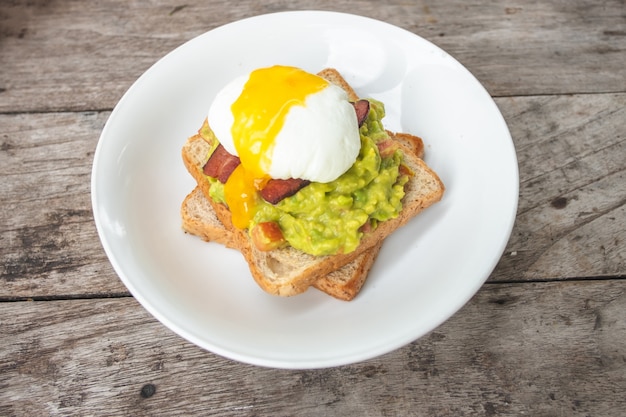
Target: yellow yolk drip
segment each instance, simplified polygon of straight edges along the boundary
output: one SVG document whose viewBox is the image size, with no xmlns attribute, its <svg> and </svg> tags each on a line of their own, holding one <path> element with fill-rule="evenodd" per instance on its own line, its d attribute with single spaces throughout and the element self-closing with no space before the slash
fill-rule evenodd
<svg viewBox="0 0 626 417">
<path fill-rule="evenodd" d="M 274 66 L 256 70 L 251 73 L 239 97 L 231 106 L 234 120 L 231 130 L 233 141 L 241 162 L 224 185 L 224 196 L 231 213 L 234 226 L 242 229 L 247 227 L 254 216 L 257 193 L 270 179 L 268 173 L 271 162 L 273 148 L 276 137 L 282 129 L 285 118 L 292 106 L 305 104 L 306 97 L 322 90 L 329 85 L 323 78 L 293 67 L 283 66 Z"/>
</svg>

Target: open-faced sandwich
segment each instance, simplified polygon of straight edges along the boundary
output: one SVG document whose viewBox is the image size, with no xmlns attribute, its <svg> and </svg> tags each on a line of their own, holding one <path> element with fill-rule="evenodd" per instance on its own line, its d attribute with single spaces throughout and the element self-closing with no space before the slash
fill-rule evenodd
<svg viewBox="0 0 626 417">
<path fill-rule="evenodd" d="M 184 144 L 182 154 L 185 166 L 197 182 L 197 188 L 188 195 L 182 206 L 183 229 L 206 240 L 216 241 L 241 251 L 257 284 L 271 294 L 286 296 L 302 293 L 312 286 L 340 299 L 350 300 L 359 292 L 384 239 L 421 211 L 441 199 L 445 188 L 437 175 L 422 160 L 423 145 L 420 139 L 411 135 L 388 132 L 383 125 L 384 105 L 376 100 L 360 98 L 336 70 L 326 69 L 315 75 L 294 67 L 274 66 L 259 69 L 228 84 L 216 97 L 200 130 Z"/>
</svg>

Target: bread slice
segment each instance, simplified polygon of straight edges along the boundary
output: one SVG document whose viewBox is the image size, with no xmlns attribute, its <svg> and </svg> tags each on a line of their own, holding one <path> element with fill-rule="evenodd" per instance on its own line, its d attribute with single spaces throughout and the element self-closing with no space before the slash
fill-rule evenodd
<svg viewBox="0 0 626 417">
<path fill-rule="evenodd" d="M 237 243 L 234 235 L 229 230 L 228 231 L 217 217 L 210 203 L 202 192 L 201 188 L 197 186 L 186 196 L 181 206 L 182 227 L 185 232 L 199 237 L 203 240 L 209 242 L 215 242 L 232 249 L 238 249 Z"/>
<path fill-rule="evenodd" d="M 291 247 L 287 247 L 265 252 L 258 250 L 249 237 L 247 232 L 234 227 L 230 219 L 230 213 L 225 205 L 214 202 L 209 196 L 210 184 L 205 177 L 202 168 L 206 162 L 211 146 L 200 133 L 209 128 L 206 121 L 199 133 L 188 139 L 182 150 L 184 164 L 213 208 L 216 216 L 233 236 L 230 244 L 239 249 L 246 259 L 253 277 L 259 286 L 267 292 L 275 295 L 290 296 L 304 292 L 321 277 L 325 276 L 350 263 L 369 250 L 376 247 L 388 236 L 420 212 L 441 199 L 444 191 L 444 186 L 439 178 L 414 152 L 401 143 L 400 148 L 404 155 L 404 163 L 413 174 L 405 187 L 405 196 L 403 200 L 403 209 L 396 218 L 380 223 L 374 231 L 363 235 L 358 249 L 350 253 L 322 256 L 309 255 Z M 326 70 L 319 73 L 330 81 L 343 87 L 353 99 L 356 95 L 339 73 L 333 70 Z"/>
<path fill-rule="evenodd" d="M 237 249 L 237 245 L 233 234 L 224 227 L 217 217 L 212 206 L 205 197 L 200 188 L 196 187 L 192 192 L 187 195 L 181 206 L 182 227 L 186 232 L 199 237 L 206 241 L 217 242 L 227 247 Z M 359 293 L 383 243 L 379 242 L 377 246 L 364 253 L 348 264 L 315 281 L 312 286 L 342 301 L 351 301 Z"/>
<path fill-rule="evenodd" d="M 367 250 L 374 247 L 385 238 L 420 212 L 441 199 L 444 191 L 444 187 L 438 176 L 422 161 L 401 145 L 405 155 L 404 162 L 414 174 L 406 185 L 402 211 L 397 218 L 380 223 L 374 232 L 364 235 L 358 248 L 351 253 L 325 256 L 312 256 L 291 247 L 282 248 L 267 252 L 259 251 L 251 241 L 246 231 L 236 229 L 230 221 L 230 213 L 225 205 L 212 202 L 209 196 L 210 183 L 205 178 L 202 170 L 207 158 L 210 146 L 199 134 L 189 139 L 183 147 L 183 157 L 186 167 L 195 179 L 204 196 L 209 200 L 215 212 L 216 216 L 233 235 L 230 245 L 239 248 L 249 264 L 252 275 L 261 288 L 270 293 L 284 296 L 295 295 L 303 292 L 318 279 L 351 262 Z"/>
<path fill-rule="evenodd" d="M 326 68 L 317 73 L 317 75 L 325 79 L 329 82 L 334 84 L 342 88 L 346 92 L 348 96 L 348 100 L 354 102 L 360 99 L 359 97 L 352 87 L 345 79 L 336 69 L 332 68 Z"/>
</svg>

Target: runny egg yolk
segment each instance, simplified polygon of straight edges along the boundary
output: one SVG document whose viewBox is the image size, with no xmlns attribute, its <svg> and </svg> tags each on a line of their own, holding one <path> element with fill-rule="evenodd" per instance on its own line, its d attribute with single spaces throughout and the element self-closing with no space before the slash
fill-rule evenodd
<svg viewBox="0 0 626 417">
<path fill-rule="evenodd" d="M 270 179 L 269 171 L 275 139 L 281 130 L 289 110 L 294 106 L 304 106 L 307 97 L 326 88 L 329 83 L 324 79 L 297 68 L 285 66 L 275 66 L 256 70 L 251 73 L 240 95 L 231 107 L 234 120 L 231 130 L 234 145 L 242 162 L 234 171 L 224 185 L 224 197 L 232 215 L 233 225 L 241 229 L 247 228 L 255 213 L 255 208 L 258 197 L 257 190 L 261 190 Z"/>
</svg>

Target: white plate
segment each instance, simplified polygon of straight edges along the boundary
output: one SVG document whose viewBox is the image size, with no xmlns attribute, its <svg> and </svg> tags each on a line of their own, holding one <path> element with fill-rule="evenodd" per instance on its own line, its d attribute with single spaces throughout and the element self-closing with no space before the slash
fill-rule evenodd
<svg viewBox="0 0 626 417">
<path fill-rule="evenodd" d="M 484 283 L 500 258 L 509 237 L 515 217 L 518 192 L 517 160 L 510 135 L 498 108 L 479 82 L 458 62 L 441 49 L 414 34 L 382 22 L 353 15 L 318 11 L 278 13 L 260 16 L 225 25 L 189 41 L 160 60 L 136 81 L 113 110 L 97 145 L 92 174 L 92 202 L 96 224 L 104 248 L 116 272 L 132 294 L 157 319 L 184 338 L 215 353 L 242 362 L 277 368 L 318 368 L 352 363 L 390 352 L 428 333 L 460 309 Z M 437 171 L 448 189 L 442 201 L 424 212 L 388 239 L 360 295 L 351 302 L 338 301 L 313 289 L 300 296 L 285 299 L 266 294 L 256 285 L 239 253 L 182 233 L 179 215 L 180 203 L 195 184 L 181 162 L 180 151 L 185 140 L 199 129 L 215 93 L 231 78 L 255 68 L 277 64 L 296 65 L 312 72 L 335 66 L 363 97 L 382 99 L 387 108 L 386 127 L 422 136 L 426 145 L 426 161 Z"/>
</svg>

